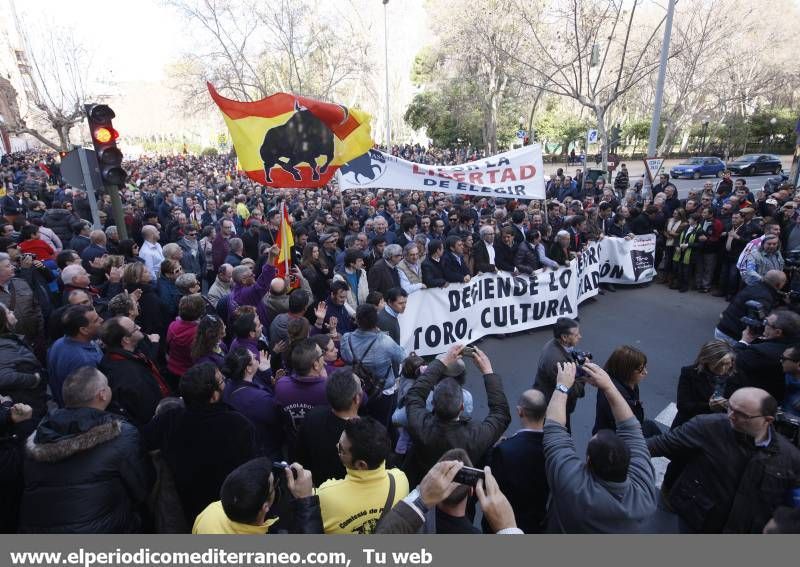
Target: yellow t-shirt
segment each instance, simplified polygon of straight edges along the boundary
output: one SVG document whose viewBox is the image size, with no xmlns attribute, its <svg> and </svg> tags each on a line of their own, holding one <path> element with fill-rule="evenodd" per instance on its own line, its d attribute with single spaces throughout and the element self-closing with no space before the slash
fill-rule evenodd
<svg viewBox="0 0 800 567">
<path fill-rule="evenodd" d="M 247 220 L 251 214 L 247 206 L 243 203 L 238 203 L 236 206 L 236 211 L 238 215 L 243 220 Z"/>
<path fill-rule="evenodd" d="M 409 494 L 408 481 L 404 473 L 398 469 L 386 470 L 383 462 L 377 469 L 364 471 L 347 469 L 347 473 L 344 479 L 334 479 L 324 482 L 317 490 L 320 502 L 324 530 L 326 534 L 372 534 L 380 517 L 389 494 L 389 473 L 395 478 L 395 493 L 392 506 Z"/>
<path fill-rule="evenodd" d="M 226 515 L 222 506 L 221 501 L 215 501 L 208 505 L 196 518 L 192 531 L 193 534 L 240 534 L 263 535 L 268 531 L 269 527 L 277 521 L 277 518 L 272 518 L 260 525 L 254 525 L 241 523 L 230 520 Z"/>
</svg>

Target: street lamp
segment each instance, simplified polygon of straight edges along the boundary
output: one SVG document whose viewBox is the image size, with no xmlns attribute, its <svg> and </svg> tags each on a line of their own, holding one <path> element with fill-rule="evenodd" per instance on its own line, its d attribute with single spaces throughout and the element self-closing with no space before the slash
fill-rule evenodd
<svg viewBox="0 0 800 567">
<path fill-rule="evenodd" d="M 776 117 L 772 117 L 769 121 L 770 125 L 770 149 L 772 149 L 772 145 L 774 144 L 774 129 L 776 122 L 777 124 L 777 119 Z"/>
<path fill-rule="evenodd" d="M 385 47 L 385 91 L 386 113 L 386 138 L 387 152 L 391 153 L 391 138 L 390 119 L 389 96 L 389 79 L 388 56 L 388 9 L 387 7 L 389 0 L 382 0 L 384 8 L 384 25 Z"/>
</svg>

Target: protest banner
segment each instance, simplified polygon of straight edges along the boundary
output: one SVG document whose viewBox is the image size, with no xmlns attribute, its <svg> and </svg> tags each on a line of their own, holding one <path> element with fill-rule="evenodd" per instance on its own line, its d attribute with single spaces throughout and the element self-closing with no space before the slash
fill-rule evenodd
<svg viewBox="0 0 800 567">
<path fill-rule="evenodd" d="M 405 312 L 399 318 L 401 333 L 401 345 L 409 352 L 413 351 L 422 356 L 442 353 L 451 345 L 460 342 L 466 344 L 488 335 L 512 333 L 552 324 L 560 317 L 577 317 L 579 303 L 598 294 L 599 283 L 632 284 L 650 281 L 655 273 L 652 264 L 655 247 L 655 235 L 645 235 L 629 240 L 614 238 L 592 243 L 567 266 L 557 270 L 539 271 L 531 275 L 514 275 L 508 272 L 487 273 L 477 276 L 465 284 L 451 284 L 447 287 L 419 291 L 409 296 Z"/>
<path fill-rule="evenodd" d="M 338 178 L 341 190 L 377 188 L 447 193 L 493 197 L 507 197 L 526 200 L 535 199 L 545 199 L 545 182 L 541 146 L 534 144 L 489 157 L 455 166 L 438 166 L 415 163 L 375 150 L 370 150 L 359 158 L 352 160 L 339 169 Z"/>
</svg>

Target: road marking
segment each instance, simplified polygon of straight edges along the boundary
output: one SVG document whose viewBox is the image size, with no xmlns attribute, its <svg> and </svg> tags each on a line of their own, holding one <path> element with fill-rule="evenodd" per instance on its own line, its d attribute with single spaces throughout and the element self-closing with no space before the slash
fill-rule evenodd
<svg viewBox="0 0 800 567">
<path fill-rule="evenodd" d="M 655 481 L 657 487 L 661 488 L 666 469 L 670 461 L 664 457 L 656 457 L 650 459 L 655 471 Z M 677 405 L 671 401 L 658 415 L 655 419 L 655 421 L 669 428 L 677 413 Z"/>
</svg>

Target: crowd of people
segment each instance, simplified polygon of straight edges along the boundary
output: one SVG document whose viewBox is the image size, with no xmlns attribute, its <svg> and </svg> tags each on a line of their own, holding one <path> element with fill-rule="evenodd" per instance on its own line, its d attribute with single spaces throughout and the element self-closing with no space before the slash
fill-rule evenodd
<svg viewBox="0 0 800 567">
<path fill-rule="evenodd" d="M 34 152 L 1 157 L 0 239 L 0 462 L 5 504 L 0 515 L 2 531 L 96 533 L 445 533 L 644 532 L 660 498 L 677 513 L 686 532 L 798 531 L 797 511 L 787 507 L 800 484 L 800 453 L 784 436 L 775 419 L 800 410 L 800 317 L 792 308 L 781 250 L 800 249 L 793 187 L 755 195 L 728 176 L 681 201 L 666 177 L 648 195 L 630 184 L 624 163 L 612 187 L 558 171 L 549 179 L 547 202 L 455 197 L 417 191 L 268 190 L 237 173 L 233 157 L 147 157 L 128 163 L 129 181 L 121 191 L 124 225 L 116 226 L 109 196 L 98 198 L 100 226 L 94 225 L 86 193 L 61 181 L 56 161 Z M 731 297 L 713 340 L 702 347 L 694 365 L 682 369 L 677 395 L 678 414 L 670 432 L 646 418 L 639 402 L 639 385 L 647 375 L 646 354 L 631 346 L 618 347 L 603 367 L 575 356 L 581 337 L 578 322 L 559 318 L 530 387 L 514 407 L 523 428 L 504 439 L 512 411 L 503 382 L 484 351 L 457 345 L 430 361 L 401 347 L 399 321 L 411 293 L 467 282 L 479 273 L 551 271 L 568 264 L 591 240 L 653 233 L 657 235 L 656 262 L 662 283 Z M 576 454 L 570 434 L 570 415 L 589 386 L 598 388 L 595 428 L 584 460 Z M 426 163 L 461 162 L 480 155 L 467 149 L 440 150 L 406 146 L 391 149 L 399 156 Z M 467 359 L 483 377 L 489 413 L 479 420 L 465 382 Z M 292 222 L 291 268 L 284 275 L 275 264 L 284 204 Z M 660 497 L 649 456 L 670 456 L 671 464 Z M 476 499 L 483 522 L 474 522 Z"/>
</svg>

